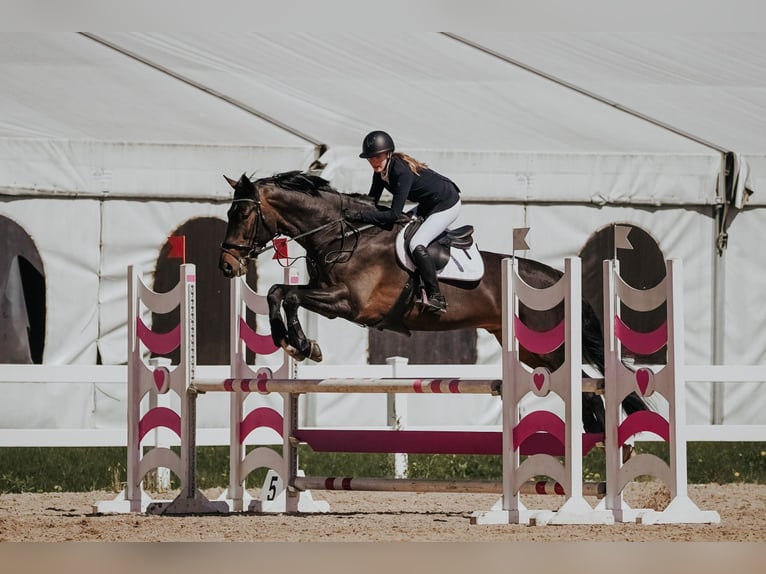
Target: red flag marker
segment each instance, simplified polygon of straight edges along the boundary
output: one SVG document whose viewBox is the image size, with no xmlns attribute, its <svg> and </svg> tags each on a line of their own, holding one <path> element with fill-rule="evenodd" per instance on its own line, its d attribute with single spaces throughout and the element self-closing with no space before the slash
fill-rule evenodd
<svg viewBox="0 0 766 574">
<path fill-rule="evenodd" d="M 178 236 L 174 235 L 169 237 L 168 241 L 170 245 L 170 249 L 168 254 L 168 258 L 180 258 L 184 264 L 185 262 L 185 236 Z"/>
<path fill-rule="evenodd" d="M 288 242 L 287 238 L 278 238 L 273 240 L 274 252 L 272 259 L 279 259 L 277 260 L 285 259 L 285 260 L 289 259 L 288 252 Z"/>
</svg>

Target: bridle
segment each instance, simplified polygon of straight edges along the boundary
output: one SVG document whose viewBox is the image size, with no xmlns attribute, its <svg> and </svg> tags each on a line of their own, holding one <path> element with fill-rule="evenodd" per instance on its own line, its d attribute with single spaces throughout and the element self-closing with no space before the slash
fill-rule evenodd
<svg viewBox="0 0 766 574">
<path fill-rule="evenodd" d="M 231 204 L 242 203 L 250 203 L 255 206 L 256 214 L 255 222 L 252 228 L 253 232 L 248 244 L 240 244 L 228 242 L 221 243 L 221 251 L 235 259 L 241 268 L 246 268 L 249 260 L 258 257 L 261 253 L 275 248 L 272 241 L 282 234 L 269 226 L 263 214 L 262 207 L 257 187 L 254 187 L 254 198 L 234 198 Z M 344 216 L 287 239 L 293 241 L 316 233 L 326 228 L 345 221 Z M 265 245 L 259 245 L 257 241 L 259 225 L 263 225 L 264 229 L 269 233 L 270 238 Z M 352 234 L 357 234 L 373 225 L 366 225 L 359 229 L 354 229 Z M 349 233 L 344 233 L 341 238 L 344 239 Z"/>
<path fill-rule="evenodd" d="M 254 198 L 237 198 L 233 199 L 232 204 L 241 203 L 250 203 L 255 206 L 256 214 L 255 224 L 252 226 L 253 232 L 248 244 L 240 244 L 228 242 L 221 243 L 221 251 L 236 259 L 241 268 L 246 267 L 249 260 L 256 257 L 265 251 L 274 248 L 268 245 L 281 233 L 270 228 L 263 214 L 261 203 L 257 187 L 254 187 Z M 269 241 L 263 245 L 257 244 L 258 230 L 261 223 L 270 236 Z"/>
</svg>

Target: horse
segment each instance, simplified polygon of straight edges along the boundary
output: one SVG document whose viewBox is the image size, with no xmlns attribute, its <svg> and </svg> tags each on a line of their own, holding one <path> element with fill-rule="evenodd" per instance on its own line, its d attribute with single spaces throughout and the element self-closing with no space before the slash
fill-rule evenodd
<svg viewBox="0 0 766 574">
<path fill-rule="evenodd" d="M 321 361 L 321 350 L 317 342 L 307 338 L 299 321 L 297 310 L 301 307 L 328 318 L 341 318 L 360 325 L 408 334 L 412 331 L 443 331 L 467 328 L 484 328 L 502 344 L 502 286 L 501 261 L 509 255 L 480 250 L 485 271 L 481 279 L 468 282 L 439 280 L 449 306 L 447 312 L 438 314 L 424 310 L 417 302 L 415 275 L 398 262 L 394 247 L 397 234 L 410 217 L 405 214 L 397 224 L 387 228 L 369 225 L 359 226 L 346 220 L 344 213 L 375 208 L 369 196 L 337 192 L 324 178 L 301 171 L 290 171 L 252 181 L 244 173 L 237 181 L 224 176 L 234 191 L 224 240 L 221 245 L 219 268 L 228 279 L 246 273 L 249 261 L 273 247 L 273 239 L 285 235 L 304 247 L 309 280 L 305 285 L 274 284 L 267 293 L 271 335 L 275 345 L 283 348 L 297 360 Z M 582 301 L 583 361 L 604 372 L 604 342 L 600 322 L 589 303 Z M 554 284 L 564 275 L 561 271 L 532 259 L 517 257 L 520 277 L 531 286 L 540 289 Z M 605 414 L 602 398 L 594 393 L 583 393 L 583 424 L 586 432 L 604 432 Z M 551 329 L 563 319 L 563 303 L 546 313 L 534 312 L 521 305 L 519 318 L 532 329 L 542 331 Z M 545 355 L 533 353 L 521 347 L 520 359 L 532 369 L 540 366 L 555 370 L 565 360 L 563 347 Z M 637 394 L 631 394 L 622 403 L 627 414 L 649 408 Z"/>
</svg>

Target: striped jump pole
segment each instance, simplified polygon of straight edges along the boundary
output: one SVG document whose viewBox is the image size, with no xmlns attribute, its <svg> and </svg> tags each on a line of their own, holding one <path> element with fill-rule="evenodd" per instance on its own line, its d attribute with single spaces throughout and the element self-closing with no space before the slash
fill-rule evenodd
<svg viewBox="0 0 766 574">
<path fill-rule="evenodd" d="M 197 380 L 192 382 L 191 389 L 199 393 L 213 392 L 280 393 L 302 394 L 307 393 L 402 393 L 447 394 L 486 394 L 499 395 L 502 387 L 502 379 L 436 379 L 338 378 L 314 379 L 272 379 L 265 375 L 260 378 L 213 380 Z"/>
<path fill-rule="evenodd" d="M 261 369 L 263 376 L 259 378 L 230 378 L 222 380 L 209 380 L 201 379 L 192 381 L 190 388 L 197 393 L 218 392 L 268 393 L 272 392 L 297 394 L 312 393 L 390 393 L 441 394 L 490 394 L 496 396 L 502 395 L 502 379 L 449 379 L 361 378 L 287 379 L 270 378 L 263 372 L 268 369 Z M 603 381 L 599 379 L 583 379 L 583 392 L 603 394 Z"/>
<path fill-rule="evenodd" d="M 349 477 L 295 477 L 294 482 L 295 488 L 300 491 L 307 490 L 324 490 L 400 492 L 422 492 L 451 493 L 486 494 L 502 494 L 503 488 L 501 481 L 459 481 L 437 480 L 407 479 L 392 479 Z M 564 488 L 558 481 L 526 481 L 521 488 L 521 494 L 558 495 L 565 495 Z M 583 487 L 583 495 L 601 498 L 606 494 L 606 482 L 584 482 Z"/>
</svg>

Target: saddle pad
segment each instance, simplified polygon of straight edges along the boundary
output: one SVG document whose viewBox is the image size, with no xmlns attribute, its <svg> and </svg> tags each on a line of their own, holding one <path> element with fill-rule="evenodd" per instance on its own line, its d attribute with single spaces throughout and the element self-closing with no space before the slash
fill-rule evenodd
<svg viewBox="0 0 766 574">
<path fill-rule="evenodd" d="M 468 250 L 450 248 L 450 258 L 445 267 L 437 272 L 437 276 L 441 279 L 447 279 L 463 281 L 476 281 L 482 278 L 484 271 L 483 260 L 477 246 L 475 240 Z M 405 247 L 404 235 L 408 226 L 405 226 L 396 236 L 396 252 L 398 260 L 403 266 L 411 271 L 415 271 L 415 265 Z"/>
</svg>

